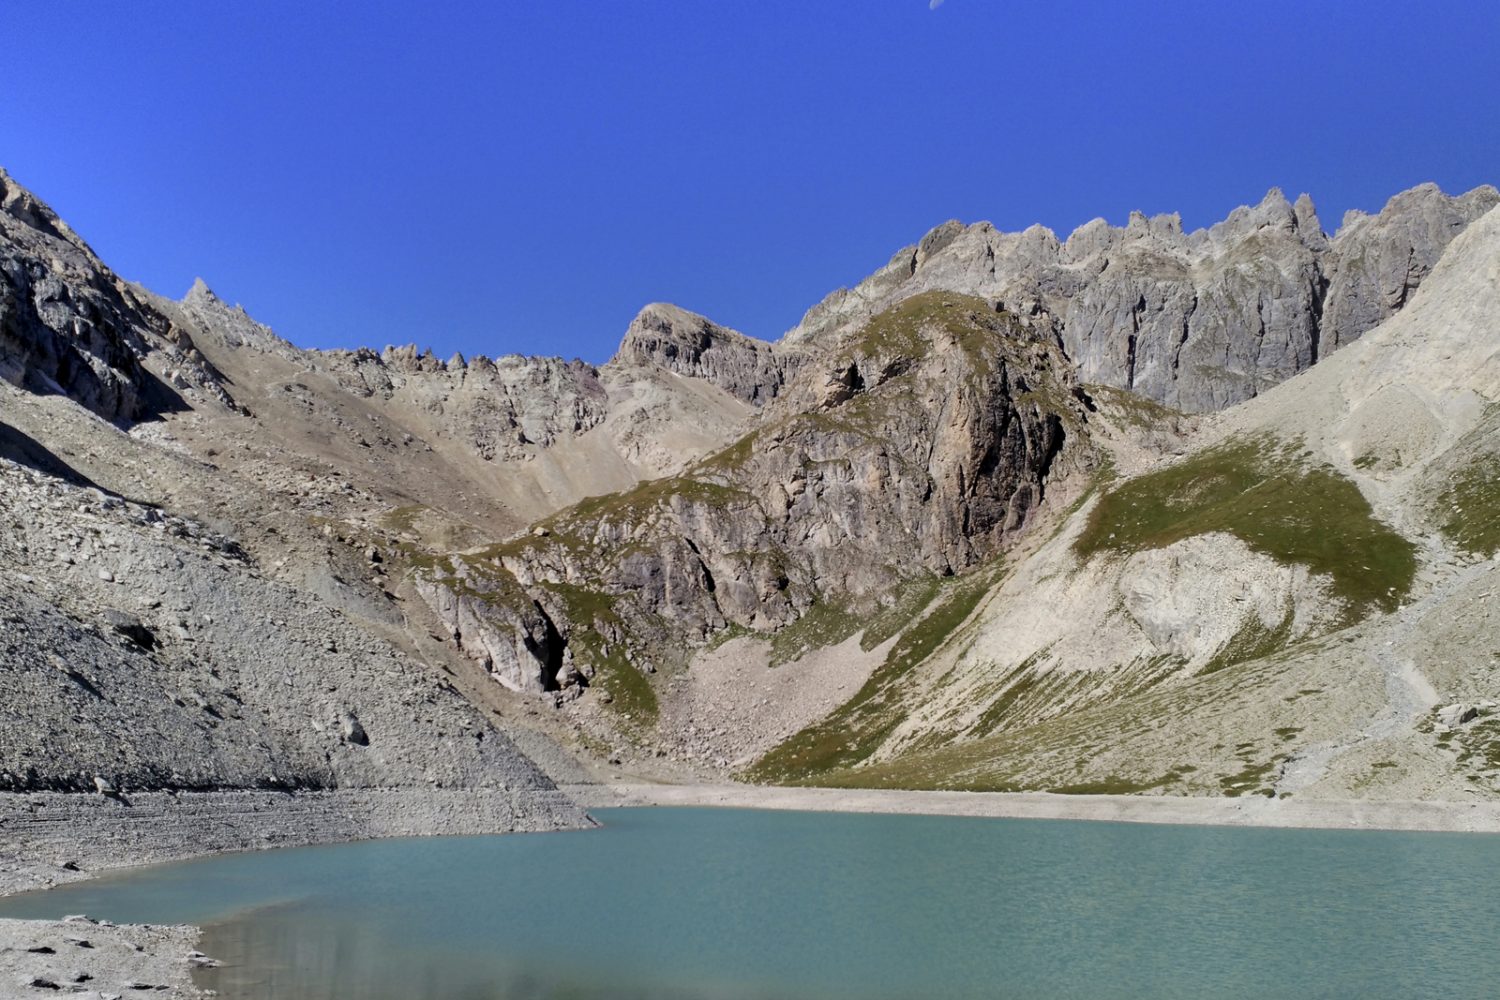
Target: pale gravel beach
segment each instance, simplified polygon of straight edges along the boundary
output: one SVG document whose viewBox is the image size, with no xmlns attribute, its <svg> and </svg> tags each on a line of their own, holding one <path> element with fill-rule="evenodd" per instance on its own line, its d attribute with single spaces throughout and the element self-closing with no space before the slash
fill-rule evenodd
<svg viewBox="0 0 1500 1000">
<path fill-rule="evenodd" d="M 125 800 L 67 793 L 0 794 L 0 895 L 49 887 L 114 869 L 236 851 L 332 843 L 387 837 L 494 834 L 583 828 L 591 824 L 583 810 L 556 790 L 347 789 L 296 793 L 237 791 L 194 793 L 139 792 Z"/>
<path fill-rule="evenodd" d="M 678 785 L 623 783 L 606 785 L 571 785 L 561 789 L 587 809 L 635 806 L 682 806 L 1075 820 L 1167 824 L 1500 833 L 1500 802 L 1376 801 L 1340 801 L 1273 799 L 1257 796 L 1232 798 L 937 791 L 870 790 L 740 785 Z"/>
<path fill-rule="evenodd" d="M 193 985 L 190 972 L 196 963 L 213 961 L 195 950 L 200 931 L 188 926 L 119 925 L 93 921 L 80 916 L 58 921 L 0 919 L 0 998 L 28 998 L 63 995 L 88 1000 L 105 1000 L 130 996 L 149 996 L 166 1000 L 188 1000 L 208 995 Z"/>
</svg>

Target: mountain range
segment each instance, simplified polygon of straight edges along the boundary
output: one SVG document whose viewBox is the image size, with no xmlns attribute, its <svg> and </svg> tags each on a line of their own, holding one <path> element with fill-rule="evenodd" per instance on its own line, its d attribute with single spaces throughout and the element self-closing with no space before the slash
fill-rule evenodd
<svg viewBox="0 0 1500 1000">
<path fill-rule="evenodd" d="M 445 789 L 539 793 L 611 768 L 651 777 L 882 787 L 1452 800 L 1500 793 L 1500 618 L 1492 617 L 1500 553 L 1500 193 L 1488 186 L 1455 197 L 1423 184 L 1326 233 L 1309 198 L 1270 193 L 1210 228 L 1186 233 L 1176 215 L 1091 222 L 1068 236 L 944 222 L 853 288 L 832 292 L 776 343 L 754 339 L 668 303 L 643 307 L 607 365 L 514 355 L 441 359 L 414 346 L 313 352 L 290 344 L 198 282 L 177 301 L 121 279 L 39 198 L 0 172 L 0 607 L 4 613 L 0 791 Z"/>
</svg>

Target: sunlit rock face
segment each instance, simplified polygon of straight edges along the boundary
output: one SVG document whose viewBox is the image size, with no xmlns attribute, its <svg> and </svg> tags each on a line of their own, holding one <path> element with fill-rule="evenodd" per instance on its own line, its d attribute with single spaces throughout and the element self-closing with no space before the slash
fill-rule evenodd
<svg viewBox="0 0 1500 1000">
<path fill-rule="evenodd" d="M 941 289 L 983 296 L 1002 304 L 1057 339 L 1085 382 L 1124 388 L 1185 411 L 1210 412 L 1250 398 L 1317 362 L 1319 357 L 1355 339 L 1402 307 L 1452 239 L 1500 200 L 1492 186 L 1451 198 L 1429 183 L 1396 196 L 1375 217 L 1352 213 L 1334 237 L 1327 237 L 1306 194 L 1292 204 L 1276 189 L 1254 207 L 1241 207 L 1211 228 L 1184 234 L 1178 216 L 1133 214 L 1124 228 L 1093 220 L 1062 241 L 1040 225 L 1018 233 L 1001 233 L 987 223 L 942 225 L 854 288 L 837 291 L 811 309 L 783 343 L 804 347 L 836 342 L 892 303 L 929 289 Z"/>
</svg>

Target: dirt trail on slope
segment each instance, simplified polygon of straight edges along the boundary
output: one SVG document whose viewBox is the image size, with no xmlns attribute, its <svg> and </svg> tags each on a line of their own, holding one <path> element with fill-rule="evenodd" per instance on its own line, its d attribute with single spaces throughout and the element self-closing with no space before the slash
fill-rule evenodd
<svg viewBox="0 0 1500 1000">
<path fill-rule="evenodd" d="M 1384 708 L 1348 737 L 1305 748 L 1287 761 L 1275 786 L 1277 794 L 1296 792 L 1315 784 L 1325 776 L 1333 763 L 1355 748 L 1368 743 L 1389 739 L 1413 727 L 1419 718 L 1438 705 L 1441 696 L 1411 658 L 1400 653 L 1411 639 L 1416 638 L 1431 614 L 1453 599 L 1455 595 L 1493 568 L 1486 560 L 1454 570 L 1444 566 L 1449 575 L 1421 599 L 1396 613 L 1382 631 L 1383 637 L 1368 654 L 1384 675 L 1387 702 Z"/>
</svg>

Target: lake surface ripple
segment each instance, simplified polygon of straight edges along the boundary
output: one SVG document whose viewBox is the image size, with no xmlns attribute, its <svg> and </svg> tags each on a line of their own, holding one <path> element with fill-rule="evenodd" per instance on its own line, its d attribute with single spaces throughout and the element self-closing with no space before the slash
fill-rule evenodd
<svg viewBox="0 0 1500 1000">
<path fill-rule="evenodd" d="M 196 923 L 206 928 L 202 949 L 227 963 L 199 980 L 231 1000 L 492 1000 L 545 1000 L 1084 997 L 1338 997 L 1491 996 L 1500 986 L 1500 836 L 1164 826 L 1086 822 L 663 808 L 599 810 L 603 830 L 490 837 L 406 839 L 230 855 L 135 870 L 0 902 L 0 916 L 56 917 L 77 911 L 119 922 Z"/>
</svg>

